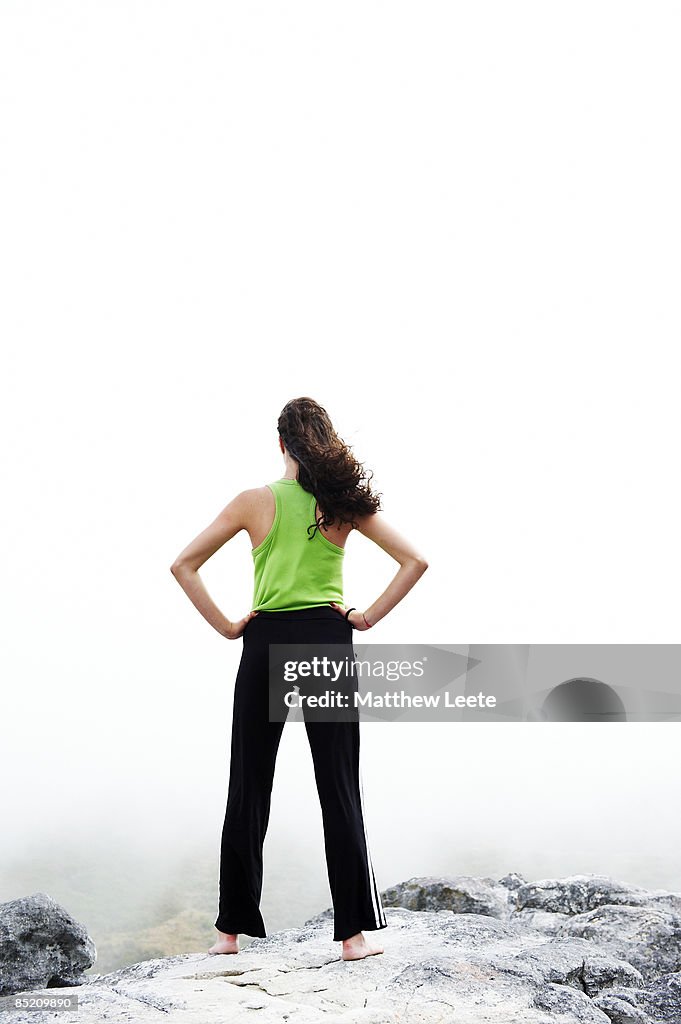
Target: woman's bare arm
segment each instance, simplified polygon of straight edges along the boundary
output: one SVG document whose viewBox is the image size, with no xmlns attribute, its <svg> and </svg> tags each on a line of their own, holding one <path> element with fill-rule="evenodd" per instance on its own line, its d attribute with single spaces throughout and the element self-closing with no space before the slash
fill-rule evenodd
<svg viewBox="0 0 681 1024">
<path fill-rule="evenodd" d="M 171 566 L 171 572 L 199 612 L 221 635 L 231 639 L 239 637 L 250 619 L 257 613 L 253 612 L 235 622 L 229 621 L 210 596 L 198 570 L 216 551 L 243 529 L 248 529 L 255 498 L 255 491 L 244 491 L 235 497 L 219 514 L 212 523 L 197 536 L 177 557 Z"/>
<path fill-rule="evenodd" d="M 379 512 L 358 519 L 358 531 L 374 542 L 399 563 L 400 568 L 384 592 L 363 613 L 356 611 L 350 613 L 350 620 L 353 626 L 360 630 L 368 628 L 363 619 L 363 615 L 371 626 L 387 615 L 404 597 L 412 588 L 428 567 L 428 563 L 424 556 L 394 528 L 388 524 Z M 337 611 L 344 613 L 345 609 L 332 602 Z"/>
</svg>

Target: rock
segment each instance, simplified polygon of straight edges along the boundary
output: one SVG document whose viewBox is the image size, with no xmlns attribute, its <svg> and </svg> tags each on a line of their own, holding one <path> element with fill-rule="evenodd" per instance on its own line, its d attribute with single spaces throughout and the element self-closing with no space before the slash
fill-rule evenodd
<svg viewBox="0 0 681 1024">
<path fill-rule="evenodd" d="M 648 1013 L 652 1020 L 666 1024 L 681 1024 L 681 973 L 675 972 L 658 977 L 650 986 L 636 993 L 637 1004 Z"/>
<path fill-rule="evenodd" d="M 605 992 L 599 994 L 593 1001 L 594 1005 L 605 1012 L 612 1024 L 651 1024 L 651 1018 L 642 1010 L 637 1008 L 635 998 L 631 993 L 625 994 L 624 998 L 618 996 L 611 992 Z"/>
<path fill-rule="evenodd" d="M 648 986 L 642 989 L 615 989 L 601 993 L 594 999 L 594 1003 L 604 1010 L 614 1024 L 681 1024 L 681 973 L 675 972 L 658 977 Z"/>
<path fill-rule="evenodd" d="M 502 918 L 507 917 L 509 912 L 509 892 L 507 887 L 491 878 L 460 875 L 441 877 L 416 877 L 380 892 L 383 906 L 400 906 L 413 911 L 447 910 L 457 913 L 470 913 Z"/>
<path fill-rule="evenodd" d="M 75 1013 L 59 1012 L 60 1024 L 101 1024 L 112 1019 L 154 1024 L 158 1021 L 199 1024 L 246 1020 L 257 1007 L 258 1019 L 272 1024 L 291 1019 L 304 1024 L 317 1024 L 322 1017 L 329 1024 L 393 1024 L 405 1020 L 427 1024 L 453 1019 L 459 1024 L 508 1024 L 608 1024 L 609 1018 L 588 997 L 603 986 L 641 983 L 639 972 L 581 938 L 553 941 L 525 926 L 477 914 L 458 914 L 451 911 L 413 911 L 397 907 L 385 909 L 389 928 L 370 935 L 383 943 L 386 953 L 353 963 L 340 960 L 340 945 L 330 940 L 329 919 L 255 940 L 236 956 L 211 956 L 201 953 L 147 961 L 89 980 L 79 988 L 80 1009 Z M 42 1024 L 40 1013 L 12 1013 L 12 1024 Z"/>
<path fill-rule="evenodd" d="M 566 922 L 571 919 L 569 915 L 540 910 L 523 909 L 512 914 L 512 918 L 517 924 L 526 926 L 542 932 L 547 935 L 558 935 Z"/>
<path fill-rule="evenodd" d="M 391 889 L 396 899 L 430 904 L 425 910 L 384 903 L 388 929 L 366 934 L 384 946 L 385 953 L 355 962 L 342 962 L 339 943 L 331 941 L 333 914 L 329 907 L 299 928 L 283 930 L 254 940 L 237 955 L 211 956 L 203 952 L 145 961 L 105 975 L 86 976 L 79 987 L 38 989 L 32 980 L 26 996 L 78 994 L 79 1010 L 59 1012 L 58 1024 L 109 1024 L 112 1020 L 143 1024 L 240 1024 L 255 1017 L 265 1024 L 392 1024 L 444 1024 L 681 1024 L 681 973 L 665 968 L 678 957 L 676 894 L 633 889 L 599 876 L 577 876 L 531 884 L 512 874 L 501 880 L 463 876 L 413 878 Z M 12 1008 L 11 1024 L 44 1024 L 57 1018 L 53 1012 L 24 1011 Z M 516 895 L 523 889 L 530 902 L 516 910 Z M 614 895 L 621 902 L 600 903 L 605 892 Z M 573 909 L 595 901 L 597 906 L 579 912 Z M 512 896 L 512 903 L 502 913 L 503 897 Z M 0 1001 L 0 1010 L 10 1007 L 11 996 Z"/>
<path fill-rule="evenodd" d="M 526 881 L 519 873 L 511 872 L 499 879 L 498 878 L 498 883 L 510 890 L 515 890 L 525 883 Z"/>
<path fill-rule="evenodd" d="M 592 997 L 602 989 L 616 984 L 637 985 L 643 981 L 641 974 L 627 962 L 607 954 L 585 940 L 571 940 L 543 941 L 533 946 L 524 946 L 508 955 L 500 955 L 495 963 L 497 969 L 530 978 L 538 983 L 552 983 L 574 987 Z"/>
<path fill-rule="evenodd" d="M 579 1022 L 585 1024 L 603 1024 L 610 1019 L 589 997 L 575 989 L 554 983 L 550 983 L 536 993 L 534 1005 L 540 1009 L 550 1011 L 552 1020 L 560 1021 Z"/>
<path fill-rule="evenodd" d="M 641 906 L 655 900 L 681 899 L 680 895 L 661 892 L 654 892 L 615 881 L 607 876 L 593 875 L 575 875 L 564 878 L 543 880 L 524 884 L 515 891 L 516 909 L 521 910 L 527 908 L 571 915 L 585 913 L 603 905 L 618 905 Z"/>
<path fill-rule="evenodd" d="M 74 920 L 68 912 L 44 893 L 39 893 L 0 904 L 0 995 L 31 989 L 80 985 L 83 980 L 83 972 L 94 964 L 96 956 L 95 946 L 84 927 Z"/>
<path fill-rule="evenodd" d="M 601 949 L 606 949 L 614 956 L 625 959 L 639 970 L 646 981 L 663 974 L 681 970 L 681 917 L 671 911 L 653 905 L 643 906 L 611 906 L 605 905 L 596 910 L 570 918 L 561 928 L 560 934 L 567 937 L 581 937 L 596 942 Z"/>
</svg>

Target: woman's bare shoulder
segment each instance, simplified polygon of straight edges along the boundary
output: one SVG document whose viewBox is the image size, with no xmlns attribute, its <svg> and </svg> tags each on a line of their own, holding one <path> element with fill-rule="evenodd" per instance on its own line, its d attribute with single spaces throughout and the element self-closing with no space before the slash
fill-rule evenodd
<svg viewBox="0 0 681 1024">
<path fill-rule="evenodd" d="M 232 500 L 242 505 L 250 505 L 262 503 L 273 497 L 272 491 L 268 484 L 265 485 L 247 488 L 237 493 Z"/>
<path fill-rule="evenodd" d="M 246 489 L 237 496 L 242 499 L 244 503 L 259 503 L 273 497 L 271 487 L 266 484 L 264 485 Z"/>
<path fill-rule="evenodd" d="M 274 504 L 274 497 L 268 485 L 244 489 L 233 496 L 221 513 L 222 516 L 235 517 L 244 525 L 249 523 L 253 516 L 273 508 Z"/>
</svg>

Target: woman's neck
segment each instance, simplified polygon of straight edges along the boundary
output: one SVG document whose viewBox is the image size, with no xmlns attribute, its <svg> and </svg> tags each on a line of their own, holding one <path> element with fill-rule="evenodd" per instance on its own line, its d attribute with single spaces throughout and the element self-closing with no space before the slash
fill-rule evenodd
<svg viewBox="0 0 681 1024">
<path fill-rule="evenodd" d="M 284 460 L 284 474 L 282 479 L 298 480 L 298 463 L 289 456 L 287 451 Z"/>
</svg>

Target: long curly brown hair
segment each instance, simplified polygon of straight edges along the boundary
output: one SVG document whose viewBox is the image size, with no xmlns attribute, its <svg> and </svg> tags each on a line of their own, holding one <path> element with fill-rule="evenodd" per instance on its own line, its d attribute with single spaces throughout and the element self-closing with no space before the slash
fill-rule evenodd
<svg viewBox="0 0 681 1024">
<path fill-rule="evenodd" d="M 350 522 L 353 528 L 357 527 L 356 517 L 374 513 L 380 510 L 380 495 L 373 491 L 370 483 L 373 473 L 365 471 L 363 465 L 354 456 L 350 447 L 337 435 L 327 411 L 310 397 L 302 397 L 288 401 L 278 417 L 278 431 L 285 447 L 298 464 L 298 483 L 315 497 L 321 514 L 308 529 L 314 532 L 322 526 L 327 528 L 335 523 Z"/>
</svg>

